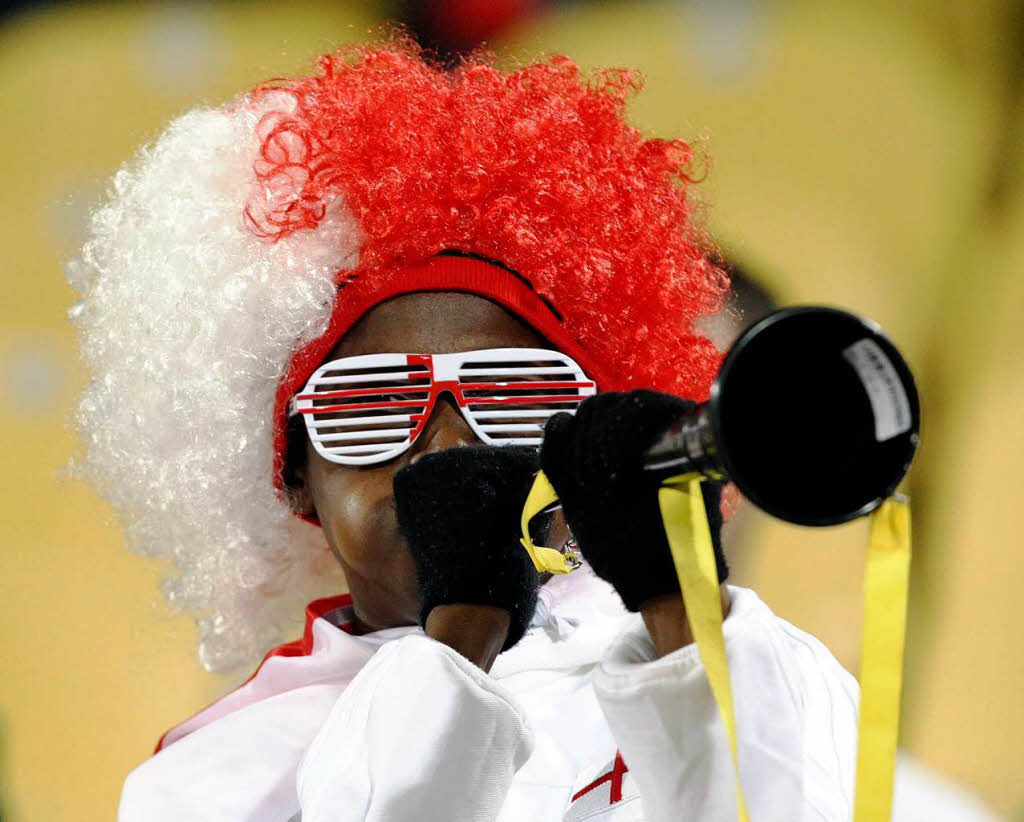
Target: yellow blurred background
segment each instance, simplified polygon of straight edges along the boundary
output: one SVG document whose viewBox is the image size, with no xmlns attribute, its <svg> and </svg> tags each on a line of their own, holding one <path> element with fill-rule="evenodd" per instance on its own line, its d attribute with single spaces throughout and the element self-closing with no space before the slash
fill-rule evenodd
<svg viewBox="0 0 1024 822">
<path fill-rule="evenodd" d="M 748 266 L 783 302 L 836 303 L 879 320 L 912 363 L 924 400 L 924 444 L 908 485 L 915 501 L 915 548 L 902 733 L 902 746 L 1012 819 L 1024 819 L 1024 595 L 1016 515 L 1021 505 L 1024 396 L 1024 15 L 1019 4 L 997 0 L 925 2 L 771 2 L 694 0 L 553 5 L 538 9 L 490 43 L 503 61 L 566 52 L 585 66 L 626 65 L 643 69 L 648 86 L 630 108 L 635 124 L 651 134 L 703 138 L 714 163 L 702 188 L 710 224 L 730 255 Z M 0 459 L 0 818 L 15 822 L 111 819 L 125 774 L 147 756 L 160 733 L 231 687 L 233 680 L 204 673 L 196 661 L 194 625 L 165 606 L 157 590 L 162 567 L 126 553 L 118 525 L 102 500 L 62 470 L 77 446 L 67 419 L 84 380 L 66 314 L 75 299 L 61 268 L 82 240 L 86 216 L 118 164 L 176 114 L 196 104 L 222 102 L 260 80 L 308 68 L 314 55 L 367 35 L 389 12 L 382 4 L 349 2 L 237 3 L 50 5 L 8 16 L 0 33 Z M 857 671 L 864 522 L 821 531 L 785 526 L 756 514 L 735 563 L 738 580 L 756 587 L 776 612 L 824 639 L 850 671 Z"/>
</svg>

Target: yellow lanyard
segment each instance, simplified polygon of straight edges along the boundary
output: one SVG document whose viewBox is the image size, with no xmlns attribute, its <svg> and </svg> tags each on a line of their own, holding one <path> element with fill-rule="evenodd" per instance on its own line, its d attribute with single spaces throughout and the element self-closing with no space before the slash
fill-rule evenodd
<svg viewBox="0 0 1024 822">
<path fill-rule="evenodd" d="M 701 489 L 702 475 L 690 473 L 666 479 L 659 490 L 659 503 L 683 598 L 685 611 L 706 672 L 710 687 L 724 724 L 732 755 L 738 818 L 741 822 L 748 822 L 749 818 L 740 782 L 736 726 L 728 665 L 722 627 L 723 618 L 719 585 L 712 541 Z"/>
<path fill-rule="evenodd" d="M 860 713 L 854 822 L 887 822 L 890 818 L 900 696 L 910 550 L 909 504 L 904 498 L 889 498 L 871 517 L 871 529 L 865 578 Z M 681 589 L 686 612 L 710 686 L 724 724 L 733 761 L 739 822 L 749 822 L 739 777 L 737 733 L 727 658 L 722 628 L 723 617 L 712 540 L 700 488 L 702 475 L 691 473 L 666 479 L 659 490 L 659 504 Z M 530 519 L 558 498 L 546 475 L 539 473 L 521 515 L 522 542 L 539 572 L 566 573 L 573 568 L 559 551 L 533 544 L 528 529 Z"/>
<path fill-rule="evenodd" d="M 909 502 L 903 496 L 887 499 L 871 516 L 868 556 L 865 572 L 860 684 L 861 688 L 854 822 L 890 822 L 895 758 L 897 745 L 911 545 Z"/>
<path fill-rule="evenodd" d="M 565 574 L 574 569 L 563 554 L 554 549 L 535 545 L 529 534 L 529 522 L 547 506 L 557 501 L 558 497 L 546 475 L 541 471 L 537 475 L 529 493 L 521 516 L 521 528 L 522 536 L 520 541 L 532 559 L 536 570 L 540 573 L 548 572 L 558 574 Z"/>
</svg>

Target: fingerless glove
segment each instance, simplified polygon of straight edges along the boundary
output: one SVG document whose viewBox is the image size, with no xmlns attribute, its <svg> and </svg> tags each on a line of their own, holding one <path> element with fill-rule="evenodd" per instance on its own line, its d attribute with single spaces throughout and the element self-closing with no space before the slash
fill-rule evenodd
<svg viewBox="0 0 1024 822">
<path fill-rule="evenodd" d="M 657 494 L 659 482 L 643 472 L 644 453 L 674 421 L 695 407 L 694 403 L 650 390 L 639 390 L 628 393 L 602 392 L 583 401 L 574 415 L 557 414 L 546 423 L 540 464 L 562 501 L 566 520 L 585 558 L 597 575 L 613 584 L 628 609 L 636 612 L 644 602 L 656 596 L 680 592 L 678 580 L 661 517 Z M 704 482 L 702 486 L 714 547 L 719 581 L 727 579 L 728 570 L 721 546 L 720 484 Z"/>
<path fill-rule="evenodd" d="M 516 446 L 473 446 L 448 449 L 424 455 L 395 474 L 394 491 L 398 523 L 414 560 L 421 602 L 420 625 L 424 625 L 431 610 L 437 605 L 461 603 L 496 606 L 509 611 L 512 620 L 503 650 L 510 648 L 522 637 L 536 608 L 539 577 L 527 553 L 519 543 L 521 510 L 539 467 L 536 449 Z"/>
</svg>

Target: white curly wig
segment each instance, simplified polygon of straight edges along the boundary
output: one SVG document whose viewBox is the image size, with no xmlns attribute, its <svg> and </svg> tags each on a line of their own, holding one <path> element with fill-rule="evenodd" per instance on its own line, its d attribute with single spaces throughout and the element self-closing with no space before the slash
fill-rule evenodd
<svg viewBox="0 0 1024 822">
<path fill-rule="evenodd" d="M 253 167 L 260 145 L 256 127 L 265 112 L 290 105 L 284 95 L 269 95 L 217 110 L 195 110 L 175 120 L 161 137 L 115 175 L 108 201 L 92 215 L 89 239 L 67 275 L 84 297 L 71 312 L 79 333 L 81 352 L 94 377 L 81 399 L 76 418 L 84 434 L 85 452 L 78 466 L 112 504 L 125 524 L 130 547 L 144 554 L 171 560 L 180 573 L 163 584 L 170 603 L 197 615 L 201 636 L 198 658 L 207 670 L 228 670 L 245 663 L 275 644 L 311 597 L 338 590 L 340 577 L 321 531 L 295 517 L 271 483 L 273 407 L 278 382 L 296 346 L 323 333 L 335 297 L 335 272 L 352 268 L 358 259 L 359 234 L 355 221 L 337 202 L 315 231 L 301 231 L 271 244 L 256 237 L 243 221 L 242 206 L 253 196 Z"/>
</svg>

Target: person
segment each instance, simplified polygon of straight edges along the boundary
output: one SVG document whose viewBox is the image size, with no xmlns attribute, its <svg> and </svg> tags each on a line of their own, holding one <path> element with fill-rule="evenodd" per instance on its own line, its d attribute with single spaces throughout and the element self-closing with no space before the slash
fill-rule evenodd
<svg viewBox="0 0 1024 822">
<path fill-rule="evenodd" d="M 729 744 L 691 635 L 652 489 L 641 474 L 642 453 L 668 423 L 706 397 L 721 354 L 694 326 L 720 306 L 728 282 L 694 216 L 692 150 L 684 141 L 646 139 L 624 121 L 625 102 L 640 86 L 634 73 L 617 70 L 586 75 L 562 56 L 503 73 L 480 57 L 444 72 L 399 38 L 322 57 L 317 74 L 262 85 L 227 106 L 188 112 L 119 172 L 70 276 L 84 297 L 73 312 L 92 378 L 77 412 L 86 445 L 81 467 L 118 509 L 134 547 L 177 563 L 166 590 L 171 602 L 198 615 L 201 663 L 213 670 L 230 670 L 263 653 L 263 661 L 243 685 L 173 728 L 124 784 L 120 820 L 620 820 L 735 819 L 737 811 Z M 739 739 L 739 772 L 747 805 L 757 820 L 846 820 L 851 808 L 857 688 L 820 642 L 773 615 L 752 591 L 725 584 L 728 568 L 715 539 Z M 519 513 L 537 467 L 546 469 L 579 551 L 558 521 L 545 536 L 583 564 L 570 574 L 542 578 L 518 543 Z M 297 600 L 337 588 L 340 567 L 350 593 L 313 600 L 301 639 L 278 645 Z M 717 491 L 708 488 L 709 520 L 718 537 Z"/>
</svg>

